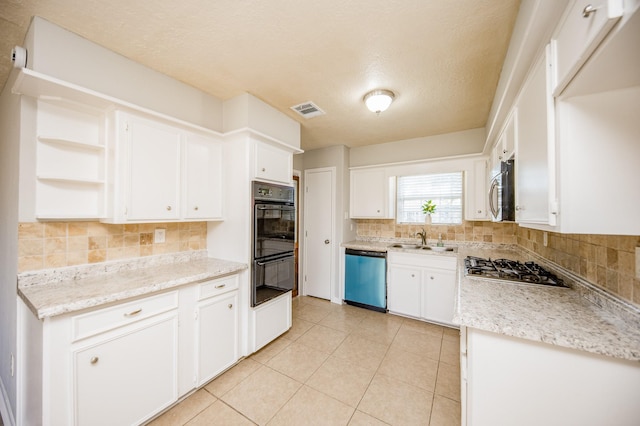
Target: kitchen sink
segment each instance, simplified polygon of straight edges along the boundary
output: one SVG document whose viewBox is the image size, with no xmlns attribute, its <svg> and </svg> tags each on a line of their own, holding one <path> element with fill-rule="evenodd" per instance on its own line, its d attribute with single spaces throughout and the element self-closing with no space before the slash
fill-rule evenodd
<svg viewBox="0 0 640 426">
<path fill-rule="evenodd" d="M 429 246 L 422 246 L 421 248 L 424 250 L 430 250 L 436 252 L 453 252 L 457 250 L 453 247 L 447 247 Z"/>
<path fill-rule="evenodd" d="M 395 248 L 414 249 L 419 249 L 423 247 L 421 245 L 411 244 L 393 244 L 389 247 Z"/>
</svg>

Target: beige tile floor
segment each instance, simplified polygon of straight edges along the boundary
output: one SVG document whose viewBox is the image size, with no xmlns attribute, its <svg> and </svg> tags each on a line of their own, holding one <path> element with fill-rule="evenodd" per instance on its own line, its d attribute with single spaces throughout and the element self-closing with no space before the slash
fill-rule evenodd
<svg viewBox="0 0 640 426">
<path fill-rule="evenodd" d="M 345 305 L 341 306 L 310 297 L 299 297 L 293 300 L 293 326 L 288 332 L 258 352 L 246 358 L 152 422 L 152 426 L 169 425 L 408 425 L 456 426 L 460 424 L 460 383 L 458 330 Z"/>
</svg>

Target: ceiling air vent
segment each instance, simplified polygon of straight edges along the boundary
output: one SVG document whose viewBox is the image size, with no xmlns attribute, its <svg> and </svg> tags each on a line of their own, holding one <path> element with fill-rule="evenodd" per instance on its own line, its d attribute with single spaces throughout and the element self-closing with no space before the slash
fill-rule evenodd
<svg viewBox="0 0 640 426">
<path fill-rule="evenodd" d="M 320 115 L 324 115 L 326 113 L 312 102 L 308 101 L 292 107 L 290 108 L 300 115 L 307 119 L 315 117 Z"/>
</svg>

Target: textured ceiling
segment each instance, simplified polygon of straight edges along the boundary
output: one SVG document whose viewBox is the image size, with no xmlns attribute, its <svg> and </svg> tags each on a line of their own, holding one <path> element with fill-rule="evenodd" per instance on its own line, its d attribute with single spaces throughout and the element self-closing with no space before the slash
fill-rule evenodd
<svg viewBox="0 0 640 426">
<path fill-rule="evenodd" d="M 452 132 L 485 126 L 519 6 L 519 0 L 323 0 L 317 1 L 297 0 L 0 0 L 0 85 L 4 85 L 11 67 L 10 48 L 22 43 L 32 16 L 37 15 L 124 56 L 225 100 L 245 92 L 250 93 L 300 122 L 302 126 L 302 147 L 307 150 L 338 144 L 352 147 Z M 361 97 L 374 88 L 387 88 L 396 92 L 396 100 L 387 111 L 378 116 L 365 108 Z M 289 107 L 306 101 L 313 101 L 328 114 L 307 120 L 290 111 Z"/>
</svg>

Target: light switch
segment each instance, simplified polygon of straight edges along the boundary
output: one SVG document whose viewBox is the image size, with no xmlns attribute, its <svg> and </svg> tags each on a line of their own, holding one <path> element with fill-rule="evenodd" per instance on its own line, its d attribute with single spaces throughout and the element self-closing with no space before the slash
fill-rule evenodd
<svg viewBox="0 0 640 426">
<path fill-rule="evenodd" d="M 166 229 L 162 228 L 156 228 L 154 232 L 154 243 L 165 243 L 166 233 Z"/>
</svg>

